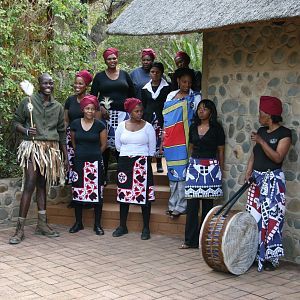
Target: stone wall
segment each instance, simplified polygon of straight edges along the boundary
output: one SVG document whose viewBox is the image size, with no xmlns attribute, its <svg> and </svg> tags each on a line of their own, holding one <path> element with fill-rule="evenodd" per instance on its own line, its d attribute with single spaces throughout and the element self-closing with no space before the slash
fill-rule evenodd
<svg viewBox="0 0 300 300">
<path fill-rule="evenodd" d="M 258 117 L 258 104 L 260 95 L 271 95 L 279 97 L 284 103 L 284 111 L 283 115 L 284 125 L 291 129 L 293 133 L 293 144 L 285 160 L 283 168 L 285 172 L 287 183 L 287 191 L 286 220 L 284 230 L 284 243 L 286 254 L 286 259 L 300 264 L 300 160 L 299 156 L 300 146 L 300 46 L 300 19 L 279 23 L 268 23 L 220 31 L 204 33 L 203 82 L 203 96 L 213 100 L 216 104 L 222 122 L 226 132 L 226 167 L 224 188 L 226 193 L 226 200 L 244 183 L 244 172 L 253 146 L 250 139 L 250 133 L 259 128 Z M 241 209 L 245 208 L 246 196 L 245 194 L 237 205 Z"/>
<path fill-rule="evenodd" d="M 21 195 L 21 178 L 9 178 L 7 179 L 0 179 L 0 229 L 12 226 L 16 223 L 19 214 L 19 210 Z M 47 196 L 48 200 L 47 201 L 48 204 L 69 203 L 71 200 L 71 186 L 66 186 L 62 187 L 56 186 L 58 187 L 51 187 L 51 188 Z M 37 218 L 37 207 L 35 198 L 35 194 L 34 194 L 27 217 L 26 224 L 31 224 L 36 222 Z"/>
<path fill-rule="evenodd" d="M 0 179 L 0 228 L 11 226 L 16 222 L 19 214 L 19 208 L 21 196 L 21 178 L 8 178 L 6 179 Z M 37 216 L 36 209 L 36 203 L 31 203 L 31 205 L 28 214 L 27 220 L 26 224 L 30 224 L 36 221 Z"/>
</svg>

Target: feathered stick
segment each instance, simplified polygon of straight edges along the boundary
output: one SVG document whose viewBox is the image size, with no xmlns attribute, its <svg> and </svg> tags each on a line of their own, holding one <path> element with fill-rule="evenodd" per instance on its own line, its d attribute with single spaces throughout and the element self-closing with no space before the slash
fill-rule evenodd
<svg viewBox="0 0 300 300">
<path fill-rule="evenodd" d="M 110 110 L 111 104 L 113 101 L 108 97 L 103 97 L 103 99 L 100 103 L 104 105 L 102 106 L 104 106 L 106 110 Z"/>
<path fill-rule="evenodd" d="M 29 96 L 29 102 L 27 106 L 30 116 L 30 121 L 32 129 L 34 127 L 33 120 L 33 114 L 32 116 L 33 107 L 32 103 L 31 98 L 33 94 L 34 88 L 33 84 L 28 81 L 29 80 L 25 80 L 20 83 L 20 87 L 21 87 L 25 94 Z"/>
</svg>

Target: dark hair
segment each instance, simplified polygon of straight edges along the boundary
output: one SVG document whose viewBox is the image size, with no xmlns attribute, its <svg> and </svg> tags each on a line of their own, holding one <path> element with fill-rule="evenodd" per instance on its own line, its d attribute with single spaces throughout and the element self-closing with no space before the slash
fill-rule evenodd
<svg viewBox="0 0 300 300">
<path fill-rule="evenodd" d="M 275 115 L 271 115 L 271 118 L 272 122 L 276 124 L 282 122 L 282 120 L 283 120 L 281 116 Z"/>
<path fill-rule="evenodd" d="M 151 68 L 156 67 L 154 68 L 158 68 L 161 72 L 163 75 L 164 71 L 164 65 L 160 62 L 153 62 Z"/>
<path fill-rule="evenodd" d="M 177 79 L 182 77 L 183 76 L 187 75 L 191 77 L 192 81 L 194 81 L 195 74 L 194 70 L 193 70 L 189 68 L 179 68 L 175 71 L 174 76 Z"/>
<path fill-rule="evenodd" d="M 194 126 L 197 126 L 201 124 L 201 121 L 199 117 L 197 112 L 201 103 L 204 107 L 209 109 L 210 111 L 210 117 L 209 122 L 210 126 L 217 126 L 219 123 L 217 119 L 217 111 L 214 102 L 208 99 L 204 99 L 200 101 L 198 105 L 194 116 L 192 122 Z"/>
</svg>

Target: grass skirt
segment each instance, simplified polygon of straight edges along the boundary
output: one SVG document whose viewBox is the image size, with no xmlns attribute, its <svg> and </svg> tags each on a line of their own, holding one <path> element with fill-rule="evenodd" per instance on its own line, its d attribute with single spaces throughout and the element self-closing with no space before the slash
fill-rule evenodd
<svg viewBox="0 0 300 300">
<path fill-rule="evenodd" d="M 24 190 L 25 172 L 25 168 L 29 168 L 28 167 L 29 162 L 32 162 L 35 172 L 38 168 L 42 176 L 46 178 L 47 183 L 48 187 L 58 185 L 64 185 L 65 180 L 64 173 L 64 168 L 62 156 L 59 147 L 59 143 L 56 141 L 40 141 L 36 140 L 32 141 L 23 140 L 19 146 L 17 154 L 17 158 L 20 163 L 20 165 L 23 169 L 22 190 Z"/>
</svg>

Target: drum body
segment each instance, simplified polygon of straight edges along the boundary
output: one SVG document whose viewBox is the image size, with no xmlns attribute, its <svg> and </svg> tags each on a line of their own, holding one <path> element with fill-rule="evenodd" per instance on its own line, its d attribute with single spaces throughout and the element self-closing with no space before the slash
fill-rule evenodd
<svg viewBox="0 0 300 300">
<path fill-rule="evenodd" d="M 250 213 L 237 211 L 229 211 L 228 216 L 223 216 L 222 213 L 217 216 L 215 214 L 221 206 L 217 206 L 210 210 L 205 219 L 202 226 L 199 239 L 203 257 L 206 263 L 213 269 L 219 271 L 228 272 L 236 275 L 240 275 L 246 272 L 250 268 L 254 261 L 257 253 L 258 245 L 258 229 L 256 221 Z"/>
</svg>

